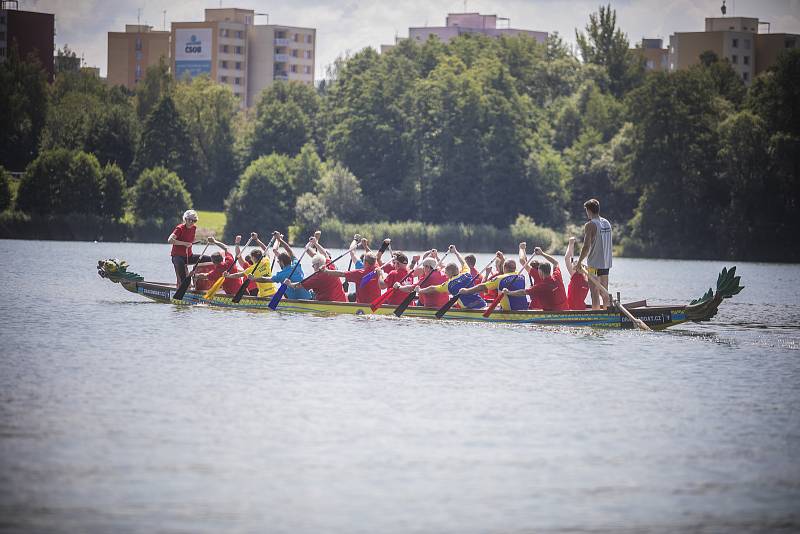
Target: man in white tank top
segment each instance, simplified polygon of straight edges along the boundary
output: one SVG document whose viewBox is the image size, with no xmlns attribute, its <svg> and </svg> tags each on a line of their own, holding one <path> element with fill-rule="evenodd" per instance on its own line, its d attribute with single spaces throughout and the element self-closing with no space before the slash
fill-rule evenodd
<svg viewBox="0 0 800 534">
<path fill-rule="evenodd" d="M 612 265 L 612 230 L 609 221 L 600 216 L 600 205 L 598 200 L 590 199 L 584 203 L 586 215 L 589 220 L 584 227 L 584 237 L 579 262 L 581 264 L 585 258 L 590 273 L 597 277 L 606 290 L 608 289 L 609 272 Z M 600 293 L 595 285 L 590 284 L 590 289 L 593 309 L 606 309 L 611 303 L 607 292 L 602 294 L 602 307 L 600 303 Z"/>
</svg>

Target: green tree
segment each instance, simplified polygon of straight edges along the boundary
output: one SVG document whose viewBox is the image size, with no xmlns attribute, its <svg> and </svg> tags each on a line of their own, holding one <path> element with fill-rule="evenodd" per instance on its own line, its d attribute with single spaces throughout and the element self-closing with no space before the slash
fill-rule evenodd
<svg viewBox="0 0 800 534">
<path fill-rule="evenodd" d="M 231 192 L 225 203 L 226 224 L 225 235 L 229 237 L 254 231 L 263 235 L 276 229 L 285 229 L 291 220 L 292 212 L 296 201 L 292 194 L 293 162 L 288 156 L 277 154 L 263 156 L 251 163 L 243 173 L 237 185 Z"/>
<path fill-rule="evenodd" d="M 182 179 L 175 173 L 163 167 L 155 167 L 142 172 L 135 184 L 132 191 L 133 202 L 132 211 L 139 220 L 150 219 L 160 219 L 166 221 L 179 219 L 182 213 L 192 205 L 191 195 L 187 190 Z"/>
<path fill-rule="evenodd" d="M 0 116 L 4 122 L 0 130 L 0 164 L 11 170 L 20 171 L 36 157 L 39 135 L 44 125 L 49 103 L 48 94 L 47 75 L 35 56 L 31 55 L 24 59 L 20 58 L 16 46 L 11 46 L 8 50 L 8 57 L 0 63 Z"/>
<path fill-rule="evenodd" d="M 315 140 L 315 123 L 320 104 L 319 98 L 311 87 L 304 84 L 278 81 L 274 83 L 263 92 L 256 106 L 256 115 L 251 127 L 246 134 L 245 160 L 246 164 L 261 156 L 276 153 L 294 156 L 298 154 L 304 145 Z"/>
<path fill-rule="evenodd" d="M 324 171 L 317 184 L 317 197 L 325 208 L 326 213 L 343 221 L 354 222 L 360 222 L 365 213 L 365 202 L 359 181 L 346 167 L 339 163 L 325 165 Z"/>
<path fill-rule="evenodd" d="M 321 177 L 323 166 L 322 162 L 312 143 L 308 143 L 302 147 L 299 154 L 294 158 L 295 170 L 293 184 L 293 188 L 294 194 L 298 196 L 313 191 Z"/>
<path fill-rule="evenodd" d="M 57 149 L 42 152 L 27 168 L 20 183 L 17 199 L 17 209 L 29 213 L 56 214 L 61 215 L 75 213 L 102 215 L 102 178 L 100 165 L 94 156 L 80 151 L 72 151 L 64 149 Z"/>
<path fill-rule="evenodd" d="M 238 101 L 229 88 L 211 81 L 207 76 L 200 76 L 188 82 L 182 82 L 177 85 L 174 96 L 176 106 L 187 125 L 189 136 L 195 143 L 201 158 L 199 167 L 204 172 L 198 178 L 199 186 L 193 197 L 198 204 L 216 209 L 222 208 L 224 199 L 235 184 L 239 173 L 234 151 L 234 121 L 239 110 Z"/>
<path fill-rule="evenodd" d="M 0 211 L 3 211 L 11 207 L 12 198 L 10 184 L 12 179 L 11 175 L 4 167 L 0 166 Z"/>
<path fill-rule="evenodd" d="M 175 85 L 175 81 L 169 71 L 169 66 L 162 56 L 157 65 L 152 65 L 146 69 L 145 76 L 137 86 L 136 91 L 136 110 L 140 120 L 145 121 L 152 111 L 164 97 L 172 94 Z"/>
<path fill-rule="evenodd" d="M 630 44 L 626 34 L 616 27 L 616 11 L 609 6 L 599 6 L 599 12 L 590 14 L 589 24 L 585 27 L 586 33 L 576 31 L 576 40 L 584 63 L 590 63 L 602 66 L 607 70 L 610 80 L 610 90 L 617 97 L 621 97 L 628 91 L 639 84 L 644 74 L 644 67 L 642 59 L 630 51 Z"/>
<path fill-rule="evenodd" d="M 189 127 L 178 112 L 171 96 L 167 95 L 163 97 L 146 119 L 137 153 L 133 165 L 134 171 L 139 173 L 143 170 L 160 166 L 176 173 L 184 182 L 188 190 L 193 197 L 201 191 L 202 185 L 199 180 L 203 173 L 201 167 L 202 161 L 195 144 L 189 136 Z"/>
<path fill-rule="evenodd" d="M 121 218 L 124 214 L 126 198 L 126 182 L 122 170 L 116 164 L 108 163 L 102 168 L 102 212 L 105 217 L 113 220 Z"/>
<path fill-rule="evenodd" d="M 318 196 L 311 192 L 307 192 L 299 196 L 296 201 L 294 210 L 295 216 L 295 225 L 299 227 L 299 235 L 303 235 L 315 231 L 329 216 L 325 205 Z"/>
</svg>

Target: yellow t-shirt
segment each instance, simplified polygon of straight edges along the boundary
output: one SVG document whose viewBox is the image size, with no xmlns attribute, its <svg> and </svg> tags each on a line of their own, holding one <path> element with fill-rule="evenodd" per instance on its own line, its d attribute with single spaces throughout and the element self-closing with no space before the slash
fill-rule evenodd
<svg viewBox="0 0 800 534">
<path fill-rule="evenodd" d="M 252 265 L 244 271 L 247 275 L 252 274 L 257 278 L 262 277 L 269 278 L 271 275 L 271 264 L 268 257 L 263 257 L 258 265 Z M 275 294 L 277 288 L 275 283 L 271 282 L 257 282 L 259 297 L 270 297 Z"/>
<path fill-rule="evenodd" d="M 461 275 L 469 272 L 469 268 L 465 265 L 466 266 L 462 267 L 458 275 L 450 278 L 445 282 L 433 287 L 435 288 L 435 292 L 448 293 L 449 291 L 448 286 L 451 281 Z"/>
<path fill-rule="evenodd" d="M 506 273 L 498 276 L 492 280 L 485 282 L 484 283 L 488 291 L 489 290 L 494 290 L 499 291 L 499 285 L 502 280 L 506 278 L 511 277 L 517 276 L 517 273 Z M 505 310 L 511 310 L 510 304 L 507 296 L 503 296 L 498 306 Z M 524 279 L 523 275 L 521 273 L 519 276 Z"/>
</svg>

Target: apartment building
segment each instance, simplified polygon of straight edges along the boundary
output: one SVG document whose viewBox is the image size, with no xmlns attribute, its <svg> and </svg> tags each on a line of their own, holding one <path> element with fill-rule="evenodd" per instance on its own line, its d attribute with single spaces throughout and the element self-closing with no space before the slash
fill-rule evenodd
<svg viewBox="0 0 800 534">
<path fill-rule="evenodd" d="M 630 50 L 644 59 L 645 67 L 646 71 L 664 71 L 668 70 L 669 64 L 669 50 L 663 47 L 663 40 L 659 38 L 643 38 L 639 47 Z"/>
<path fill-rule="evenodd" d="M 526 35 L 536 40 L 540 43 L 544 43 L 548 36 L 546 32 L 510 28 L 510 19 L 493 15 L 484 15 L 476 12 L 474 13 L 451 13 L 447 15 L 445 26 L 435 27 L 409 27 L 409 39 L 420 43 L 424 42 L 432 35 L 436 36 L 442 41 L 446 43 L 451 39 L 465 33 L 472 33 L 481 34 L 493 37 L 522 35 Z M 498 29 L 498 21 L 506 21 L 507 27 Z"/>
<path fill-rule="evenodd" d="M 781 33 L 777 34 L 767 33 L 759 33 L 759 28 L 763 25 L 758 18 L 744 17 L 705 18 L 705 32 L 677 32 L 670 36 L 669 59 L 669 70 L 683 69 L 698 63 L 700 55 L 706 51 L 712 51 L 721 59 L 727 59 L 744 82 L 749 85 L 754 77 L 769 68 L 783 50 L 797 47 L 799 35 Z"/>
<path fill-rule="evenodd" d="M 15 45 L 21 58 L 27 58 L 30 54 L 34 54 L 48 75 L 49 80 L 53 81 L 54 71 L 54 51 L 55 17 L 50 13 L 33 12 L 17 10 L 17 1 L 0 1 L 0 61 L 4 61 Z"/>
<path fill-rule="evenodd" d="M 170 46 L 170 31 L 154 31 L 151 25 L 125 25 L 125 32 L 108 32 L 108 57 L 107 80 L 110 86 L 121 85 L 133 90 L 144 77 L 148 67 L 157 64 L 162 59 L 168 62 Z"/>
<path fill-rule="evenodd" d="M 228 85 L 239 100 L 242 107 L 250 107 L 256 103 L 261 92 L 276 80 L 294 81 L 313 85 L 316 38 L 316 29 L 278 25 L 255 25 L 254 20 L 256 15 L 253 10 L 233 8 L 205 9 L 205 20 L 201 22 L 173 22 L 171 28 L 171 61 L 173 73 L 178 80 L 206 75 L 219 83 Z"/>
</svg>

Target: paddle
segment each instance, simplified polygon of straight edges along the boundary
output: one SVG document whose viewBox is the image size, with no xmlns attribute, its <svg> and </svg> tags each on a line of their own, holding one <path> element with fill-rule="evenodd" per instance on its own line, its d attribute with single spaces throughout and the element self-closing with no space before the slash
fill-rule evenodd
<svg viewBox="0 0 800 534">
<path fill-rule="evenodd" d="M 498 295 L 484 312 L 482 317 L 488 318 L 491 314 L 496 308 L 505 295 L 500 289 L 498 284 Z M 535 256 L 531 254 L 531 257 L 526 262 L 520 269 L 516 275 L 514 275 L 513 280 L 516 280 L 525 270 L 528 265 L 534 260 Z"/>
<path fill-rule="evenodd" d="M 457 293 L 456 295 L 452 296 L 451 299 L 436 312 L 435 317 L 440 320 L 453 306 L 457 302 L 460 297 Z M 468 286 L 466 287 L 471 287 L 473 283 L 483 270 L 487 270 L 492 264 L 495 260 L 497 256 L 494 256 L 482 271 L 478 271 L 477 275 L 473 275 Z"/>
<path fill-rule="evenodd" d="M 290 280 L 292 276 L 300 264 L 303 258 L 306 254 L 309 249 L 305 248 L 299 259 L 297 261 L 287 278 L 282 281 L 280 286 L 276 292 L 272 297 L 268 305 L 269 309 L 275 310 L 278 306 L 281 299 L 287 290 L 286 280 Z"/>
<path fill-rule="evenodd" d="M 374 300 L 370 305 L 371 310 L 374 312 L 387 300 L 393 295 L 396 290 L 394 287 L 390 287 L 387 291 Z M 402 285 L 409 277 L 413 275 L 414 268 L 409 270 L 409 272 L 398 282 Z"/>
<path fill-rule="evenodd" d="M 350 245 L 350 249 L 354 249 L 357 248 L 360 241 L 360 235 L 355 234 L 353 239 Z M 349 291 L 349 283 L 346 279 L 343 284 L 343 290 L 346 296 Z M 352 268 L 353 262 L 352 255 L 347 269 L 349 272 Z"/>
<path fill-rule="evenodd" d="M 349 249 L 339 256 L 333 259 L 328 259 L 324 267 L 317 271 L 316 271 L 303 279 L 297 284 L 301 284 L 307 281 L 326 269 L 340 259 L 350 252 L 356 248 Z"/>
<path fill-rule="evenodd" d="M 412 290 L 403 302 L 395 308 L 394 313 L 397 317 L 401 317 L 405 310 L 409 307 L 411 303 L 417 296 L 417 290 Z M 430 273 L 422 280 L 420 282 L 418 286 L 426 282 L 428 279 L 437 269 L 432 269 Z M 439 263 L 443 263 L 446 258 L 449 254 L 449 251 L 448 251 Z"/>
<path fill-rule="evenodd" d="M 363 288 L 365 285 L 367 283 L 375 277 L 377 273 L 377 269 L 367 274 L 363 277 L 359 283 L 359 288 Z M 381 256 L 391 244 L 384 241 L 379 249 L 377 256 Z"/>
<path fill-rule="evenodd" d="M 188 275 L 183 278 L 180 285 L 173 296 L 174 299 L 178 300 L 182 300 L 190 284 L 192 277 L 196 271 L 197 265 L 200 261 L 204 255 L 210 243 L 207 242 L 205 247 L 199 257 L 192 270 Z M 187 247 L 187 264 L 188 262 L 188 249 Z"/>
<path fill-rule="evenodd" d="M 237 291 L 235 295 L 232 300 L 233 303 L 239 303 L 243 296 L 249 285 L 249 280 L 245 275 L 243 283 Z M 259 258 L 252 269 L 251 273 L 254 273 L 261 261 L 268 252 L 270 247 L 274 241 L 274 235 L 266 247 L 267 248 Z"/>
<path fill-rule="evenodd" d="M 231 265 L 226 269 L 214 283 L 202 297 L 207 300 L 214 296 L 223 284 L 225 280 L 224 274 L 229 273 L 241 256 L 242 248 L 239 253 L 236 257 Z M 251 238 L 247 242 L 243 248 L 247 248 L 253 239 L 251 235 Z"/>
<path fill-rule="evenodd" d="M 635 317 L 623 306 L 621 302 L 617 302 L 616 304 L 620 309 L 640 330 L 652 332 L 652 329 L 641 320 Z M 592 283 L 613 302 L 613 298 L 603 285 L 599 279 L 593 275 L 584 267 L 583 270 L 584 272 Z"/>
</svg>

